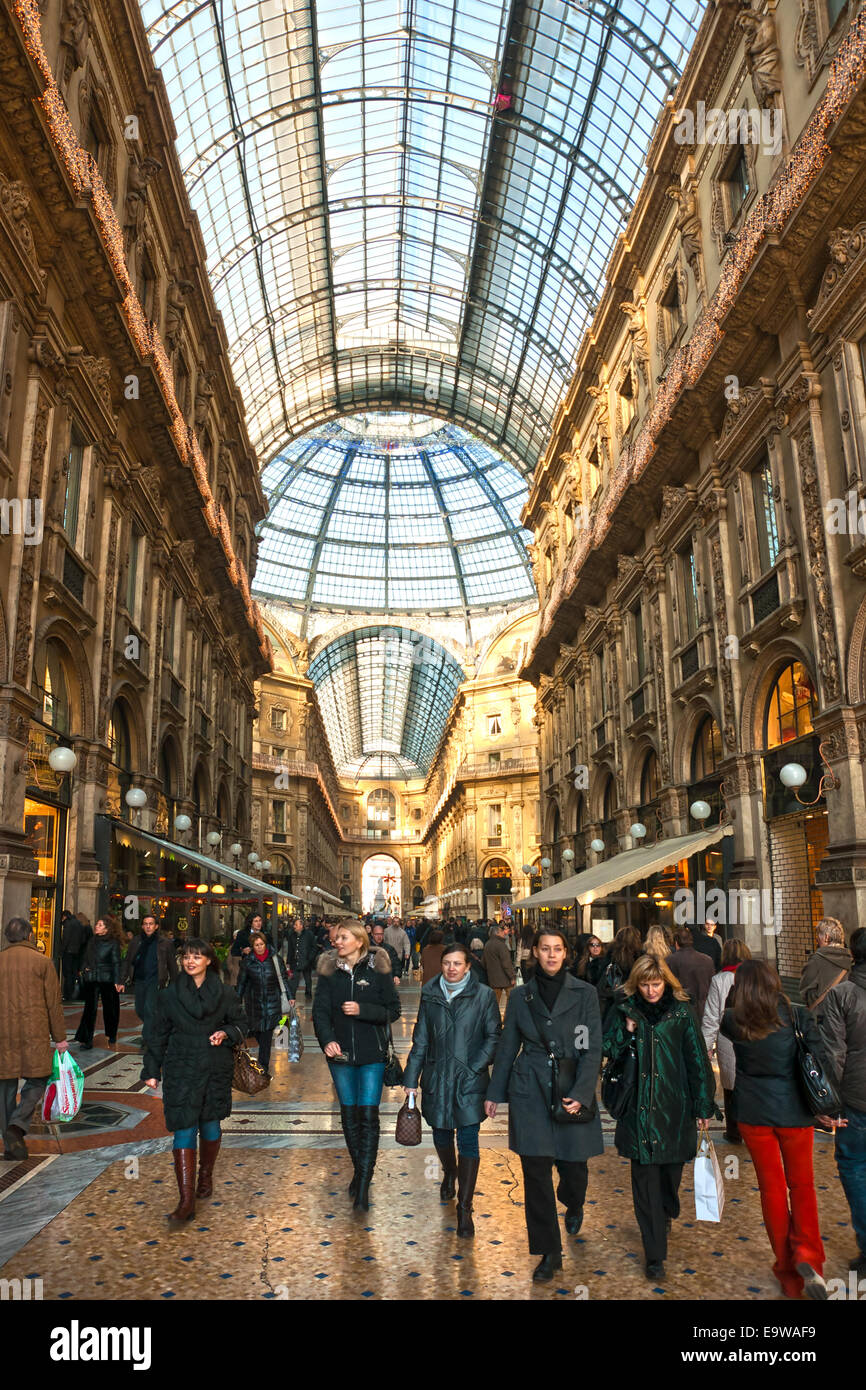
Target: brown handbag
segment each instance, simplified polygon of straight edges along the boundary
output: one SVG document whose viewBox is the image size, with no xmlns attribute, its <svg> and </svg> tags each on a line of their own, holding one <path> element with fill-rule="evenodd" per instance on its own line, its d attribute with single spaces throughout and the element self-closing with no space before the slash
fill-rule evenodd
<svg viewBox="0 0 866 1390">
<path fill-rule="evenodd" d="M 249 1095 L 255 1095 L 269 1085 L 268 1074 L 243 1046 L 239 1045 L 234 1048 L 234 1067 L 232 1081 L 232 1088 Z"/>
<path fill-rule="evenodd" d="M 398 1144 L 405 1146 L 418 1146 L 422 1140 L 421 1114 L 415 1097 L 407 1097 L 397 1114 L 395 1137 Z M 413 1104 L 409 1106 L 412 1099 Z"/>
</svg>

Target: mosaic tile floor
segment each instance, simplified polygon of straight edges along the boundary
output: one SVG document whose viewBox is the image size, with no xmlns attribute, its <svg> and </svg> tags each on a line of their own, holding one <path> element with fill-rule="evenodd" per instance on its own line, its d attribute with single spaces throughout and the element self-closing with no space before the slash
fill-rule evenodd
<svg viewBox="0 0 866 1390">
<path fill-rule="evenodd" d="M 683 1216 L 674 1226 L 664 1281 L 648 1285 L 630 1195 L 629 1166 L 610 1149 L 590 1164 L 590 1188 L 583 1231 L 577 1240 L 563 1234 L 564 1268 L 551 1285 L 533 1285 L 524 1224 L 519 1160 L 507 1150 L 507 1125 L 501 1113 L 483 1129 L 482 1163 L 475 1203 L 476 1238 L 472 1243 L 455 1239 L 455 1206 L 438 1201 L 439 1167 L 427 1133 L 420 1149 L 399 1149 L 392 1138 L 400 1092 L 387 1093 L 383 1105 L 383 1139 L 369 1214 L 353 1213 L 345 1189 L 350 1175 L 326 1067 L 311 1036 L 299 1066 L 275 1056 L 275 1080 L 262 1098 L 237 1097 L 218 1163 L 214 1196 L 188 1225 L 176 1231 L 164 1219 L 177 1197 L 160 1102 L 137 1089 L 141 1057 L 131 1043 L 137 1021 L 126 1001 L 117 1053 L 99 1046 L 86 1064 L 88 1107 L 115 1105 L 140 1114 L 135 1129 L 91 1135 L 61 1134 L 62 1154 L 49 1136 L 30 1135 L 28 1163 L 5 1166 L 0 1193 L 0 1279 L 41 1278 L 45 1300 L 299 1299 L 594 1300 L 777 1300 L 752 1165 L 745 1151 L 716 1142 L 727 1180 L 727 1208 L 720 1225 L 695 1222 L 689 1168 L 683 1180 Z M 816 1138 L 816 1170 L 828 1276 L 845 1277 L 854 1238 L 828 1140 Z M 418 990 L 408 987 L 397 1037 L 399 1051 L 407 1047 Z"/>
</svg>

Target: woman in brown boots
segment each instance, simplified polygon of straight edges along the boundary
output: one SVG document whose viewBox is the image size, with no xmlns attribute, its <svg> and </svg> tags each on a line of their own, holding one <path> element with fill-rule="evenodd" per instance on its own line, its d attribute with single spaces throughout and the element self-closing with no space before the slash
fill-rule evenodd
<svg viewBox="0 0 866 1390">
<path fill-rule="evenodd" d="M 246 1038 L 246 1022 L 243 1007 L 234 989 L 222 983 L 213 945 L 198 938 L 184 943 L 181 974 L 165 989 L 160 992 L 141 1074 L 148 1087 L 157 1088 L 161 1076 L 166 1129 L 174 1131 L 173 1154 L 181 1201 L 168 1219 L 185 1222 L 195 1216 L 195 1200 L 212 1196 L 214 1164 L 221 1144 L 220 1121 L 231 1113 L 234 1047 Z M 200 1134 L 200 1164 L 196 1189 L 196 1135 Z"/>
</svg>

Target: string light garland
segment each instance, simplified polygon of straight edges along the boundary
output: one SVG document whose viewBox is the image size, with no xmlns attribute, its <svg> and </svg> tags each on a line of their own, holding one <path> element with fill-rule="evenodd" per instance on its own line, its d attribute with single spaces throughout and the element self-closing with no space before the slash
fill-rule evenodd
<svg viewBox="0 0 866 1390">
<path fill-rule="evenodd" d="M 827 134 L 842 114 L 853 93 L 866 74 L 866 8 L 855 18 L 828 69 L 827 86 L 774 188 L 759 197 L 726 256 L 716 291 L 696 322 L 688 344 L 677 351 L 639 433 L 624 449 L 591 527 L 583 530 L 571 561 L 553 585 L 549 601 L 539 619 L 533 650 L 551 629 L 558 606 L 573 590 L 590 552 L 598 547 L 612 527 L 613 515 L 629 485 L 644 473 L 656 449 L 658 440 L 684 391 L 696 385 L 725 334 L 720 325 L 734 305 L 742 285 L 768 236 L 780 233 L 791 215 L 802 202 L 830 154 Z"/>
<path fill-rule="evenodd" d="M 220 540 L 230 581 L 240 590 L 247 621 L 258 637 L 259 648 L 266 661 L 273 665 L 273 649 L 265 631 L 258 606 L 251 596 L 247 572 L 233 549 L 229 524 L 224 509 L 216 504 L 208 479 L 206 463 L 194 432 L 188 427 L 177 400 L 170 360 L 156 326 L 146 317 L 131 278 L 124 248 L 124 236 L 110 195 L 92 155 L 82 147 L 55 79 L 42 38 L 41 17 L 37 0 L 14 0 L 14 12 L 23 35 L 24 47 L 46 81 L 45 89 L 38 100 L 46 117 L 50 137 L 67 172 L 76 197 L 89 197 L 106 254 L 124 293 L 121 308 L 132 339 L 142 359 L 152 361 L 163 400 L 169 412 L 171 434 L 181 462 L 192 469 L 202 501 L 205 520 L 211 533 Z"/>
</svg>

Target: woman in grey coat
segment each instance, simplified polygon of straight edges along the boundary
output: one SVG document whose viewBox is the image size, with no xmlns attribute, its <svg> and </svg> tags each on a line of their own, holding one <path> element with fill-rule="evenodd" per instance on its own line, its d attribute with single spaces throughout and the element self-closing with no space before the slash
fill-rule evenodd
<svg viewBox="0 0 866 1390">
<path fill-rule="evenodd" d="M 723 945 L 721 970 L 712 978 L 701 1023 L 702 1034 L 711 1060 L 715 1049 L 718 1062 L 720 1080 L 724 1095 L 725 1139 L 728 1143 L 737 1144 L 742 1143 L 733 1108 L 733 1095 L 736 1073 L 736 1060 L 733 1043 L 720 1032 L 721 1024 L 738 965 L 743 961 L 751 959 L 751 952 L 744 942 L 730 937 Z"/>
<path fill-rule="evenodd" d="M 407 1095 L 415 1093 L 420 1077 L 422 1089 L 421 1113 L 434 1132 L 434 1144 L 445 1174 L 439 1192 L 443 1201 L 455 1196 L 455 1177 L 458 1182 L 458 1237 L 473 1237 L 472 1202 L 480 1160 L 478 1137 L 489 1079 L 489 1067 L 495 1054 L 501 1029 L 499 1010 L 493 990 L 479 982 L 471 971 L 471 954 L 465 945 L 456 942 L 443 950 L 442 971 L 423 987 L 412 1046 L 403 1077 Z M 457 1154 L 453 1140 L 456 1129 Z"/>
<path fill-rule="evenodd" d="M 485 1106 L 488 1116 L 495 1116 L 498 1105 L 507 1099 L 509 1107 L 509 1145 L 520 1157 L 524 1175 L 525 1207 L 530 1253 L 543 1256 L 533 1274 L 534 1282 L 548 1281 L 563 1264 L 556 1198 L 566 1205 L 566 1231 L 577 1236 L 581 1227 L 588 1180 L 587 1159 L 604 1153 L 600 1115 L 584 1123 L 556 1123 L 551 1114 L 551 1070 L 549 1042 L 558 1057 L 576 1060 L 578 1070 L 562 1105 L 572 1113 L 594 1104 L 601 1054 L 602 1027 L 596 989 L 568 974 L 568 944 L 561 930 L 543 927 L 531 948 L 537 966 L 531 983 L 512 990 Z M 553 1164 L 560 1175 L 555 1198 L 553 1187 Z"/>
</svg>

